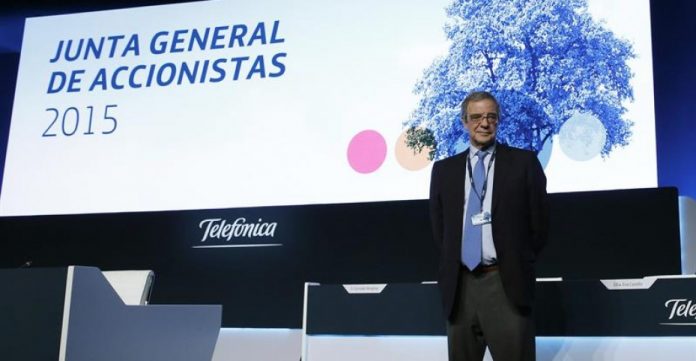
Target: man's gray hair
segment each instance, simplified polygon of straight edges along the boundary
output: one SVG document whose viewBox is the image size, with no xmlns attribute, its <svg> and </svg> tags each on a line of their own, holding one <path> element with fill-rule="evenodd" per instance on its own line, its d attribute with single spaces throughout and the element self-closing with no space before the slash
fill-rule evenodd
<svg viewBox="0 0 696 361">
<path fill-rule="evenodd" d="M 467 116 L 466 110 L 469 103 L 473 101 L 479 101 L 488 99 L 493 101 L 496 105 L 496 110 L 500 118 L 500 106 L 497 100 L 490 92 L 484 91 L 475 91 L 468 94 L 462 102 L 461 105 L 461 116 L 466 122 Z"/>
</svg>

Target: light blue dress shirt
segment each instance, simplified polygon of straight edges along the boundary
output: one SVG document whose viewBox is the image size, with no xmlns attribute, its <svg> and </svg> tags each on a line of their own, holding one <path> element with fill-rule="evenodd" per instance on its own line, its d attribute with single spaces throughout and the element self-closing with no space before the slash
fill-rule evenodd
<svg viewBox="0 0 696 361">
<path fill-rule="evenodd" d="M 482 226 L 482 255 L 483 253 L 482 265 L 488 265 L 497 263 L 497 255 L 493 241 L 492 230 L 492 223 L 489 223 Z M 492 160 L 493 162 L 487 175 L 487 188 L 483 204 L 483 211 L 491 213 L 495 165 L 495 161 L 492 156 L 495 151 L 495 143 L 486 150 L 489 154 L 485 158 L 484 169 L 489 169 L 489 164 Z M 470 175 L 467 166 L 465 178 L 465 192 L 464 215 L 466 212 L 466 207 L 471 187 Z M 478 161 L 476 154 L 479 150 L 470 144 L 468 157 L 471 164 L 471 169 L 474 169 Z M 472 220 L 464 220 L 464 227 L 470 226 Z M 474 201 L 479 201 L 474 194 Z M 491 222 L 495 222 L 494 217 Z"/>
</svg>

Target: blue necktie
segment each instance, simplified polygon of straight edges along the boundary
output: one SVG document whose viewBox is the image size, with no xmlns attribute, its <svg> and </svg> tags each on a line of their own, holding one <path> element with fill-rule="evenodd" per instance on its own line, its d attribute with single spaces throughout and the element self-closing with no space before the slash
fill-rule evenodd
<svg viewBox="0 0 696 361">
<path fill-rule="evenodd" d="M 478 197 L 482 195 L 483 185 L 485 178 L 485 172 L 484 159 L 488 153 L 484 151 L 478 151 L 476 154 L 478 160 L 472 172 L 473 181 L 473 185 L 470 189 L 467 201 L 466 212 L 463 220 L 465 224 L 462 242 L 461 255 L 462 262 L 469 270 L 473 270 L 480 264 L 482 257 L 482 225 L 472 225 L 472 216 L 481 212 L 482 200 Z"/>
</svg>

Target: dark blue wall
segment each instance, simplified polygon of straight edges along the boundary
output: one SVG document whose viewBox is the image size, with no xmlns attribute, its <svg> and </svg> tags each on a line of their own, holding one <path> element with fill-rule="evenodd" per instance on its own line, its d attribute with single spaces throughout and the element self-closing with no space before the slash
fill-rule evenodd
<svg viewBox="0 0 696 361">
<path fill-rule="evenodd" d="M 696 124 L 693 120 L 696 115 L 696 76 L 696 41 L 696 23 L 693 18 L 696 13 L 696 2 L 689 0 L 653 0 L 651 4 L 652 37 L 653 49 L 657 149 L 658 173 L 659 186 L 677 186 L 681 194 L 696 198 L 696 145 Z"/>
</svg>

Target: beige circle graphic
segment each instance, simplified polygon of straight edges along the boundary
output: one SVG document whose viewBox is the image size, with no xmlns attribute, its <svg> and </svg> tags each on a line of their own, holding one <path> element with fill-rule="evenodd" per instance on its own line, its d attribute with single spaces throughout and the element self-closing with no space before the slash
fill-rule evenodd
<svg viewBox="0 0 696 361">
<path fill-rule="evenodd" d="M 407 136 L 407 130 L 404 130 L 397 140 L 395 147 L 395 155 L 398 162 L 402 167 L 408 170 L 413 171 L 421 170 L 430 164 L 429 154 L 432 148 L 430 147 L 425 147 L 417 154 L 415 150 L 408 147 L 406 142 Z"/>
</svg>

